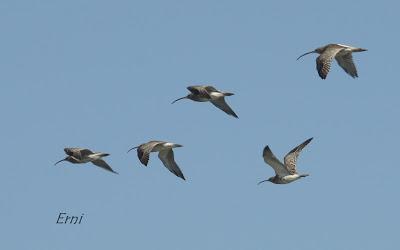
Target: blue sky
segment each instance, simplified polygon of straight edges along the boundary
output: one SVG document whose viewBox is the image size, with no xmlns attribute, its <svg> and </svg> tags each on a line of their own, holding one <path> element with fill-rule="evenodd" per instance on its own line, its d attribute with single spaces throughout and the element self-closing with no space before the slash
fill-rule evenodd
<svg viewBox="0 0 400 250">
<path fill-rule="evenodd" d="M 395 49 L 400 43 L 398 1 L 274 1 L 101 1 L 5 1 L 0 3 L 1 54 L 0 59 L 0 92 L 2 172 L 0 176 L 1 247 L 5 249 L 169 249 L 173 250 L 188 249 L 297 249 L 394 249 L 397 243 L 399 201 L 398 197 L 400 168 L 397 159 L 398 154 L 400 89 L 397 78 L 399 51 Z M 368 48 L 367 52 L 353 54 L 360 78 L 352 79 L 334 61 L 327 80 L 321 80 L 315 69 L 315 54 L 296 61 L 298 55 L 329 43 L 339 43 Z M 269 145 L 280 159 L 291 149 L 309 137 L 315 138 L 304 150 L 298 162 L 299 171 L 311 175 L 290 185 L 256 184 L 261 180 L 274 175 L 273 170 L 264 163 L 261 154 L 265 145 Z M 156 155 L 151 155 L 148 168 L 141 166 L 134 152 L 127 154 L 127 149 L 152 139 L 169 141 L 185 145 L 175 150 L 175 158 L 188 181 L 182 181 L 166 170 Z M 171 101 L 186 94 L 186 86 L 209 83 L 221 90 L 236 93 L 226 100 L 238 115 L 239 120 L 228 116 L 210 104 L 184 101 L 171 105 Z M 64 156 L 63 147 L 83 147 L 112 154 L 106 160 L 120 175 L 114 175 L 91 165 L 53 164 Z M 85 214 L 81 225 L 59 225 L 55 223 L 60 212 L 76 215 Z"/>
</svg>

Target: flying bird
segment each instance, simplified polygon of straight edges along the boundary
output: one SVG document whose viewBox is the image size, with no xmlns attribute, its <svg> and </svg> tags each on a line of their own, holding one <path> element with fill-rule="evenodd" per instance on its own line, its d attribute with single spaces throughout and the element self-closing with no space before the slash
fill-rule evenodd
<svg viewBox="0 0 400 250">
<path fill-rule="evenodd" d="M 137 154 L 140 161 L 143 165 L 147 166 L 149 160 L 149 156 L 151 152 L 159 152 L 158 156 L 168 170 L 177 176 L 185 180 L 185 178 L 182 172 L 178 166 L 174 159 L 174 154 L 172 149 L 178 147 L 182 147 L 182 145 L 168 142 L 160 141 L 150 141 L 137 146 L 132 148 L 127 151 L 129 152 L 134 149 L 137 149 Z"/>
<path fill-rule="evenodd" d="M 220 91 L 216 89 L 212 86 L 201 86 L 197 85 L 199 86 L 190 86 L 186 88 L 191 92 L 191 93 L 186 96 L 177 99 L 172 102 L 172 104 L 182 99 L 189 99 L 198 102 L 205 102 L 209 101 L 215 106 L 223 111 L 229 115 L 234 116 L 232 117 L 239 118 L 236 114 L 229 106 L 225 101 L 225 97 L 234 95 L 233 93 L 223 92 Z"/>
<path fill-rule="evenodd" d="M 299 155 L 302 150 L 306 145 L 310 143 L 313 138 L 310 138 L 291 150 L 284 158 L 284 163 L 281 162 L 272 152 L 268 146 L 264 147 L 263 154 L 264 161 L 274 169 L 276 175 L 260 182 L 258 184 L 269 181 L 275 184 L 287 184 L 291 182 L 295 181 L 303 177 L 309 176 L 306 174 L 298 174 L 296 168 L 296 162 Z"/>
<path fill-rule="evenodd" d="M 298 60 L 305 55 L 312 53 L 318 53 L 319 55 L 316 60 L 316 67 L 319 75 L 322 79 L 326 79 L 329 72 L 332 60 L 335 58 L 339 65 L 348 74 L 353 78 L 358 77 L 357 70 L 355 65 L 353 61 L 352 52 L 358 52 L 367 51 L 367 49 L 353 47 L 345 45 L 339 44 L 328 44 L 328 45 L 318 48 L 312 51 L 306 53 L 298 57 L 297 60 Z"/>
<path fill-rule="evenodd" d="M 69 156 L 59 161 L 54 164 L 55 165 L 63 161 L 67 161 L 72 163 L 75 164 L 81 164 L 91 162 L 95 165 L 111 172 L 118 174 L 118 173 L 113 170 L 102 158 L 110 155 L 108 153 L 94 152 L 90 151 L 92 150 L 81 148 L 64 148 L 65 153 Z"/>
</svg>

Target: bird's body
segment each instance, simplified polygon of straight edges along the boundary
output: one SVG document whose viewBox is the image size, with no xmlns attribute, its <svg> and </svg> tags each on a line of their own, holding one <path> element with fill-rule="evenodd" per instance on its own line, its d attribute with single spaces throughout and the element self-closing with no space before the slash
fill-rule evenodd
<svg viewBox="0 0 400 250">
<path fill-rule="evenodd" d="M 281 177 L 277 175 L 273 177 L 272 176 L 271 182 L 275 184 L 287 184 L 291 182 L 295 181 L 303 177 L 305 177 L 308 175 L 304 175 L 294 174 L 292 175 L 288 175 Z"/>
<path fill-rule="evenodd" d="M 178 147 L 182 147 L 182 145 L 177 144 L 168 142 L 160 141 L 149 141 L 138 146 L 130 149 L 128 152 L 133 149 L 137 149 L 137 154 L 140 161 L 143 165 L 147 166 L 149 158 L 151 152 L 159 152 L 158 156 L 168 170 L 173 173 L 177 176 L 185 180 L 185 178 L 182 172 L 177 164 L 174 159 L 174 154 L 172 149 Z"/>
<path fill-rule="evenodd" d="M 209 101 L 210 102 L 215 106 L 223 111 L 229 115 L 233 116 L 237 118 L 239 117 L 236 114 L 229 106 L 225 101 L 225 97 L 235 95 L 232 93 L 222 92 L 216 89 L 212 86 L 202 85 L 198 85 L 194 86 L 190 86 L 186 88 L 191 92 L 191 93 L 184 97 L 176 99 L 176 100 L 171 103 L 174 103 L 179 100 L 184 99 L 189 99 L 198 102 L 205 102 Z"/>
<path fill-rule="evenodd" d="M 64 148 L 65 153 L 69 156 L 55 163 L 55 165 L 63 161 L 67 161 L 74 164 L 82 164 L 86 163 L 91 162 L 95 165 L 111 172 L 116 173 L 102 158 L 110 155 L 107 153 L 96 152 L 92 152 L 91 150 L 83 148 Z"/>
<path fill-rule="evenodd" d="M 290 151 L 284 158 L 284 163 L 281 162 L 272 152 L 268 146 L 265 147 L 263 151 L 263 157 L 265 162 L 273 168 L 275 172 L 275 176 L 263 181 L 259 182 L 259 184 L 266 181 L 269 181 L 275 184 L 287 184 L 297 180 L 303 177 L 309 176 L 306 174 L 301 174 L 297 173 L 296 164 L 297 159 L 301 151 L 313 138 L 310 138 Z"/>
<path fill-rule="evenodd" d="M 354 78 L 358 77 L 357 69 L 353 61 L 352 54 L 354 52 L 359 52 L 366 51 L 366 49 L 349 46 L 341 44 L 328 44 L 328 45 L 318 48 L 312 51 L 306 53 L 298 57 L 297 60 L 303 56 L 312 53 L 318 53 L 319 55 L 316 60 L 316 65 L 317 71 L 319 75 L 322 79 L 326 79 L 329 72 L 332 61 L 334 57 L 338 63 L 340 67 L 342 67 L 345 72 Z"/>
</svg>

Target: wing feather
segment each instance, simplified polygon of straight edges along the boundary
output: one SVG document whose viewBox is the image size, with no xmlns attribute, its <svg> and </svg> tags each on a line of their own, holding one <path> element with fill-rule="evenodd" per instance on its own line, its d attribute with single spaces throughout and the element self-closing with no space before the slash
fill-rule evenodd
<svg viewBox="0 0 400 250">
<path fill-rule="evenodd" d="M 165 142 L 157 141 L 150 141 L 150 142 L 142 144 L 137 148 L 137 154 L 140 161 L 143 165 L 147 166 L 149 160 L 149 156 L 154 147 L 159 144 Z"/>
<path fill-rule="evenodd" d="M 357 70 L 355 65 L 353 61 L 352 53 L 349 51 L 344 52 L 346 53 L 338 53 L 335 57 L 336 60 L 341 68 L 348 74 L 352 77 L 354 78 L 358 77 Z"/>
<path fill-rule="evenodd" d="M 283 177 L 290 174 L 285 167 L 281 161 L 274 155 L 269 147 L 270 146 L 266 146 L 263 151 L 263 155 L 264 161 L 274 169 L 276 175 L 280 176 L 278 177 Z"/>
<path fill-rule="evenodd" d="M 164 150 L 160 151 L 158 155 L 159 159 L 163 162 L 164 166 L 171 172 L 177 176 L 185 180 L 185 178 L 182 172 L 177 164 L 174 159 L 174 154 L 172 149 L 167 149 L 169 150 Z"/>
<path fill-rule="evenodd" d="M 87 155 L 93 154 L 93 152 L 91 150 L 82 148 L 65 148 L 64 150 L 66 154 L 74 157 L 79 160 L 83 160 Z"/>
<path fill-rule="evenodd" d="M 203 96 L 207 98 L 210 98 L 210 96 L 207 90 L 206 91 L 206 86 L 203 86 L 197 85 L 195 86 L 191 86 L 187 87 L 188 90 L 195 95 Z"/>
<path fill-rule="evenodd" d="M 238 118 L 238 116 L 236 114 L 226 102 L 224 97 L 223 96 L 216 98 L 212 98 L 210 101 L 212 104 L 229 115 L 234 116 L 232 117 Z"/>
<path fill-rule="evenodd" d="M 339 47 L 333 46 L 332 47 L 325 49 L 325 50 L 322 54 L 317 57 L 316 62 L 316 67 L 319 75 L 322 79 L 326 79 L 327 76 L 329 72 L 333 58 L 335 57 L 337 53 L 343 49 L 343 47 Z"/>
<path fill-rule="evenodd" d="M 284 158 L 284 165 L 289 173 L 291 174 L 295 174 L 297 173 L 296 166 L 297 159 L 300 153 L 304 147 L 310 143 L 313 138 L 310 138 L 305 141 L 291 150 Z"/>
<path fill-rule="evenodd" d="M 106 170 L 112 172 L 116 174 L 119 174 L 113 170 L 105 161 L 101 159 L 97 159 L 97 160 L 92 161 L 93 164 Z"/>
<path fill-rule="evenodd" d="M 208 93 L 213 92 L 221 92 L 219 91 L 214 87 L 209 85 L 207 86 L 203 86 L 203 87 Z"/>
</svg>

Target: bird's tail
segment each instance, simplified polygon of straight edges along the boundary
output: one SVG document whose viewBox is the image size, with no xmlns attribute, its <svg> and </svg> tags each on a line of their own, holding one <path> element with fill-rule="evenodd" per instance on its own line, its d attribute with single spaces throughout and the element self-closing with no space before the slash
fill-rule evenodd
<svg viewBox="0 0 400 250">
<path fill-rule="evenodd" d="M 234 93 L 224 92 L 224 94 L 223 92 L 224 96 L 230 96 L 234 95 Z"/>
<path fill-rule="evenodd" d="M 301 174 L 300 177 L 305 177 L 309 176 L 309 174 Z"/>
<path fill-rule="evenodd" d="M 360 52 L 367 51 L 367 49 L 359 48 L 357 48 L 352 51 L 354 52 Z"/>
</svg>

